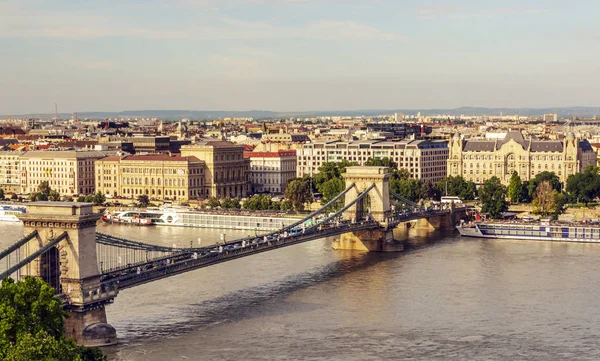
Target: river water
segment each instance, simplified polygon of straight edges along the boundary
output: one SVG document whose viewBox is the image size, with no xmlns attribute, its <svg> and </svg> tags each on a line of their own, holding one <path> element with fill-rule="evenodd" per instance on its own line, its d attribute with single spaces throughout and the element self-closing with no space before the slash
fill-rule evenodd
<svg viewBox="0 0 600 361">
<path fill-rule="evenodd" d="M 152 361 L 175 360 L 552 360 L 600 360 L 600 245 L 472 239 L 462 239 L 455 233 L 409 234 L 409 250 L 395 254 L 335 252 L 325 239 L 268 252 L 190 272 L 123 291 L 107 309 L 108 320 L 118 331 L 120 344 L 105 350 L 111 360 Z M 225 232 L 229 241 L 249 232 L 180 228 L 138 228 L 120 225 L 100 225 L 99 231 L 153 243 L 186 245 L 201 237 L 204 245 Z M 0 224 L 0 249 L 22 236 L 20 225 Z"/>
</svg>

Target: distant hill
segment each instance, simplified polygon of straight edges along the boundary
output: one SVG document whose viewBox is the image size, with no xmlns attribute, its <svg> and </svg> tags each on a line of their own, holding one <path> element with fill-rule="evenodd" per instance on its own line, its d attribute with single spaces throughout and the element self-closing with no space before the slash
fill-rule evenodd
<svg viewBox="0 0 600 361">
<path fill-rule="evenodd" d="M 557 113 L 559 117 L 577 116 L 586 117 L 600 115 L 600 107 L 565 107 L 543 108 L 496 108 L 474 107 L 462 107 L 453 109 L 376 109 L 354 110 L 279 112 L 260 110 L 234 111 L 173 110 L 129 110 L 117 112 L 78 112 L 78 118 L 83 119 L 96 119 L 128 117 L 154 117 L 167 120 L 178 120 L 184 118 L 196 120 L 205 120 L 229 117 L 250 117 L 260 119 L 298 117 L 333 116 L 369 116 L 398 113 L 410 115 L 415 115 L 419 112 L 424 115 L 505 115 L 541 116 L 547 113 Z M 3 115 L 2 118 L 10 117 L 26 117 L 46 119 L 52 118 L 55 114 L 28 114 L 16 115 Z M 65 120 L 71 117 L 71 113 L 62 113 L 58 116 Z"/>
</svg>

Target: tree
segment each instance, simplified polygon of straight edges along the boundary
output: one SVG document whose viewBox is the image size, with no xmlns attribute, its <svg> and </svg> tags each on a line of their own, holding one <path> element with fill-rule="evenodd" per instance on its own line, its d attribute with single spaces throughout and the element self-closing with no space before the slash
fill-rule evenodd
<svg viewBox="0 0 600 361">
<path fill-rule="evenodd" d="M 207 202 L 207 206 L 211 208 L 216 208 L 220 206 L 220 202 L 219 201 L 216 197 L 212 196 L 208 198 Z"/>
<path fill-rule="evenodd" d="M 320 185 L 319 190 L 321 194 L 322 192 L 323 197 L 321 200 L 322 204 L 326 204 L 342 192 L 345 188 L 345 182 L 340 178 L 333 178 Z M 344 201 L 343 199 L 339 199 L 334 206 L 335 209 L 340 209 L 343 207 Z"/>
<path fill-rule="evenodd" d="M 530 180 L 528 184 L 528 188 L 529 198 L 534 199 L 535 195 L 538 185 L 544 181 L 548 181 L 554 190 L 561 192 L 562 190 L 562 184 L 559 178 L 554 172 L 545 171 L 537 174 L 534 178 Z"/>
<path fill-rule="evenodd" d="M 578 173 L 568 176 L 566 190 L 576 202 L 583 201 L 587 206 L 587 203 L 600 195 L 600 179 L 599 168 L 594 166 L 588 166 L 583 173 Z"/>
<path fill-rule="evenodd" d="M 508 210 L 508 203 L 506 200 L 507 192 L 506 187 L 501 184 L 500 179 L 494 176 L 485 181 L 479 191 L 479 195 L 482 205 L 482 212 L 488 213 L 490 217 L 496 219 L 501 217 L 501 213 Z"/>
<path fill-rule="evenodd" d="M 61 197 L 59 193 L 57 191 L 53 190 L 49 193 L 48 200 L 51 201 L 60 201 Z"/>
<path fill-rule="evenodd" d="M 137 197 L 137 201 L 140 207 L 144 208 L 147 207 L 150 203 L 150 201 L 148 195 L 142 194 Z"/>
<path fill-rule="evenodd" d="M 539 214 L 546 216 L 554 211 L 556 207 L 556 196 L 558 193 L 554 190 L 553 190 L 551 185 L 548 181 L 544 181 L 538 185 L 535 195 L 535 197 L 532 202 L 534 213 Z"/>
<path fill-rule="evenodd" d="M 470 181 L 466 181 L 462 176 L 457 176 L 455 177 L 449 176 L 435 184 L 435 188 L 439 196 L 447 195 L 450 196 L 456 196 L 463 200 L 473 200 L 477 192 L 476 186 L 474 182 Z"/>
<path fill-rule="evenodd" d="M 91 202 L 97 205 L 103 204 L 105 201 L 105 195 L 99 191 L 96 194 L 92 195 Z"/>
<path fill-rule="evenodd" d="M 291 201 L 295 210 L 300 211 L 304 210 L 304 204 L 312 200 L 312 193 L 309 186 L 301 179 L 294 179 L 289 182 L 285 190 L 285 197 Z"/>
<path fill-rule="evenodd" d="M 77 202 L 86 202 L 86 196 L 84 196 L 80 195 L 79 197 L 78 195 Z"/>
<path fill-rule="evenodd" d="M 52 191 L 49 185 L 49 182 L 47 181 L 43 181 L 39 184 L 38 188 L 38 192 L 48 197 L 51 191 Z"/>
<path fill-rule="evenodd" d="M 393 159 L 386 157 L 382 158 L 370 158 L 366 161 L 364 165 L 367 166 L 372 166 L 387 167 L 391 169 L 389 170 L 396 170 L 398 169 L 398 165 L 397 163 L 393 161 Z"/>
<path fill-rule="evenodd" d="M 98 348 L 85 348 L 77 346 L 74 341 L 64 336 L 64 320 L 67 314 L 62 308 L 61 300 L 55 296 L 55 290 L 40 279 L 32 277 L 27 277 L 22 281 L 16 282 L 10 278 L 3 280 L 0 291 L 0 359 L 8 361 L 34 360 L 55 361 L 70 361 L 74 360 L 85 361 L 96 361 L 107 360 Z"/>
<path fill-rule="evenodd" d="M 13 193 L 10 198 L 12 200 L 17 200 L 18 198 L 17 194 L 15 193 Z"/>
<path fill-rule="evenodd" d="M 5 199 L 5 194 L 3 189 L 1 187 L 0 190 L 0 198 L 1 200 Z"/>
<path fill-rule="evenodd" d="M 346 160 L 342 160 L 341 162 L 327 162 L 322 164 L 318 169 L 318 174 L 314 178 L 318 190 L 320 185 L 331 179 L 336 178 L 342 178 L 342 175 L 345 171 L 347 166 L 355 166 L 359 164 L 355 162 L 350 162 Z"/>
<path fill-rule="evenodd" d="M 510 182 L 508 188 L 508 195 L 510 202 L 515 204 L 520 202 L 522 200 L 523 188 L 523 184 L 520 177 L 516 171 L 513 171 L 513 174 L 511 175 Z"/>
<path fill-rule="evenodd" d="M 281 203 L 280 205 L 280 209 L 284 211 L 286 211 L 293 210 L 293 206 L 292 202 L 288 199 L 284 199 Z"/>
</svg>

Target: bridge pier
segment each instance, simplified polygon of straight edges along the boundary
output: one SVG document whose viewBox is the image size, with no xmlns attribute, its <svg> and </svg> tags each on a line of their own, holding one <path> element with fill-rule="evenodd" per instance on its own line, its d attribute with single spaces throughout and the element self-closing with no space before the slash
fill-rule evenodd
<svg viewBox="0 0 600 361">
<path fill-rule="evenodd" d="M 64 232 L 68 234 L 59 243 L 23 268 L 23 275 L 41 278 L 57 290 L 65 300 L 65 309 L 70 314 L 65 323 L 65 334 L 83 346 L 108 346 L 117 342 L 115 329 L 106 322 L 105 305 L 111 303 L 117 295 L 117 289 L 103 289 L 100 285 L 100 276 L 97 259 L 95 234 L 97 221 L 101 216 L 93 212 L 92 203 L 42 202 L 28 203 L 26 214 L 19 216 L 24 224 L 24 231 L 26 235 L 37 229 L 39 235 L 36 241 L 32 240 L 26 245 L 26 258 L 55 239 Z"/>
<path fill-rule="evenodd" d="M 464 211 L 457 210 L 453 210 L 452 212 L 440 215 L 425 218 L 421 218 L 416 221 L 414 228 L 422 230 L 432 230 L 451 231 L 455 229 L 456 225 L 464 214 Z"/>
<path fill-rule="evenodd" d="M 364 230 L 346 233 L 342 234 L 339 238 L 334 240 L 331 247 L 336 250 L 374 251 L 377 252 L 396 252 L 403 251 L 404 247 L 402 242 L 393 239 L 393 230 L 380 228 L 378 229 Z"/>
</svg>

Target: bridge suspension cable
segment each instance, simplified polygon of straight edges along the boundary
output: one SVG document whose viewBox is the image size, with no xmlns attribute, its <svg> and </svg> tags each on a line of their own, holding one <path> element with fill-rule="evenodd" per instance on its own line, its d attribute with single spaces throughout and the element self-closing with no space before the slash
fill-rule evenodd
<svg viewBox="0 0 600 361">
<path fill-rule="evenodd" d="M 37 229 L 21 239 L 10 246 L 5 250 L 0 253 L 0 260 L 4 259 L 4 258 L 12 253 L 28 242 L 33 238 L 37 236 L 38 236 L 38 234 Z"/>
<path fill-rule="evenodd" d="M 331 215 L 330 215 L 324 219 L 321 223 L 327 223 L 333 219 L 340 216 L 344 212 L 355 204 L 363 199 L 372 189 L 376 187 L 376 186 L 377 185 L 373 184 L 371 186 L 366 189 L 353 200 L 338 211 Z M 308 230 L 319 226 L 315 224 L 315 225 L 312 226 L 308 228 Z"/>
<path fill-rule="evenodd" d="M 418 204 L 406 198 L 401 196 L 394 192 L 390 190 L 390 195 L 391 195 L 395 198 L 408 205 L 414 207 L 418 207 Z"/>
<path fill-rule="evenodd" d="M 322 207 L 316 211 L 313 212 L 304 218 L 288 226 L 283 228 L 275 233 L 287 230 L 292 229 L 302 224 L 313 217 L 317 216 L 323 212 L 329 207 L 339 200 L 355 186 L 355 183 L 352 184 Z"/>
<path fill-rule="evenodd" d="M 57 237 L 53 239 L 43 247 L 38 250 L 22 260 L 15 265 L 9 268 L 4 272 L 0 275 L 0 279 L 4 279 L 23 267 L 28 264 L 36 258 L 47 252 L 66 237 L 68 237 L 68 233 L 65 231 Z"/>
</svg>

